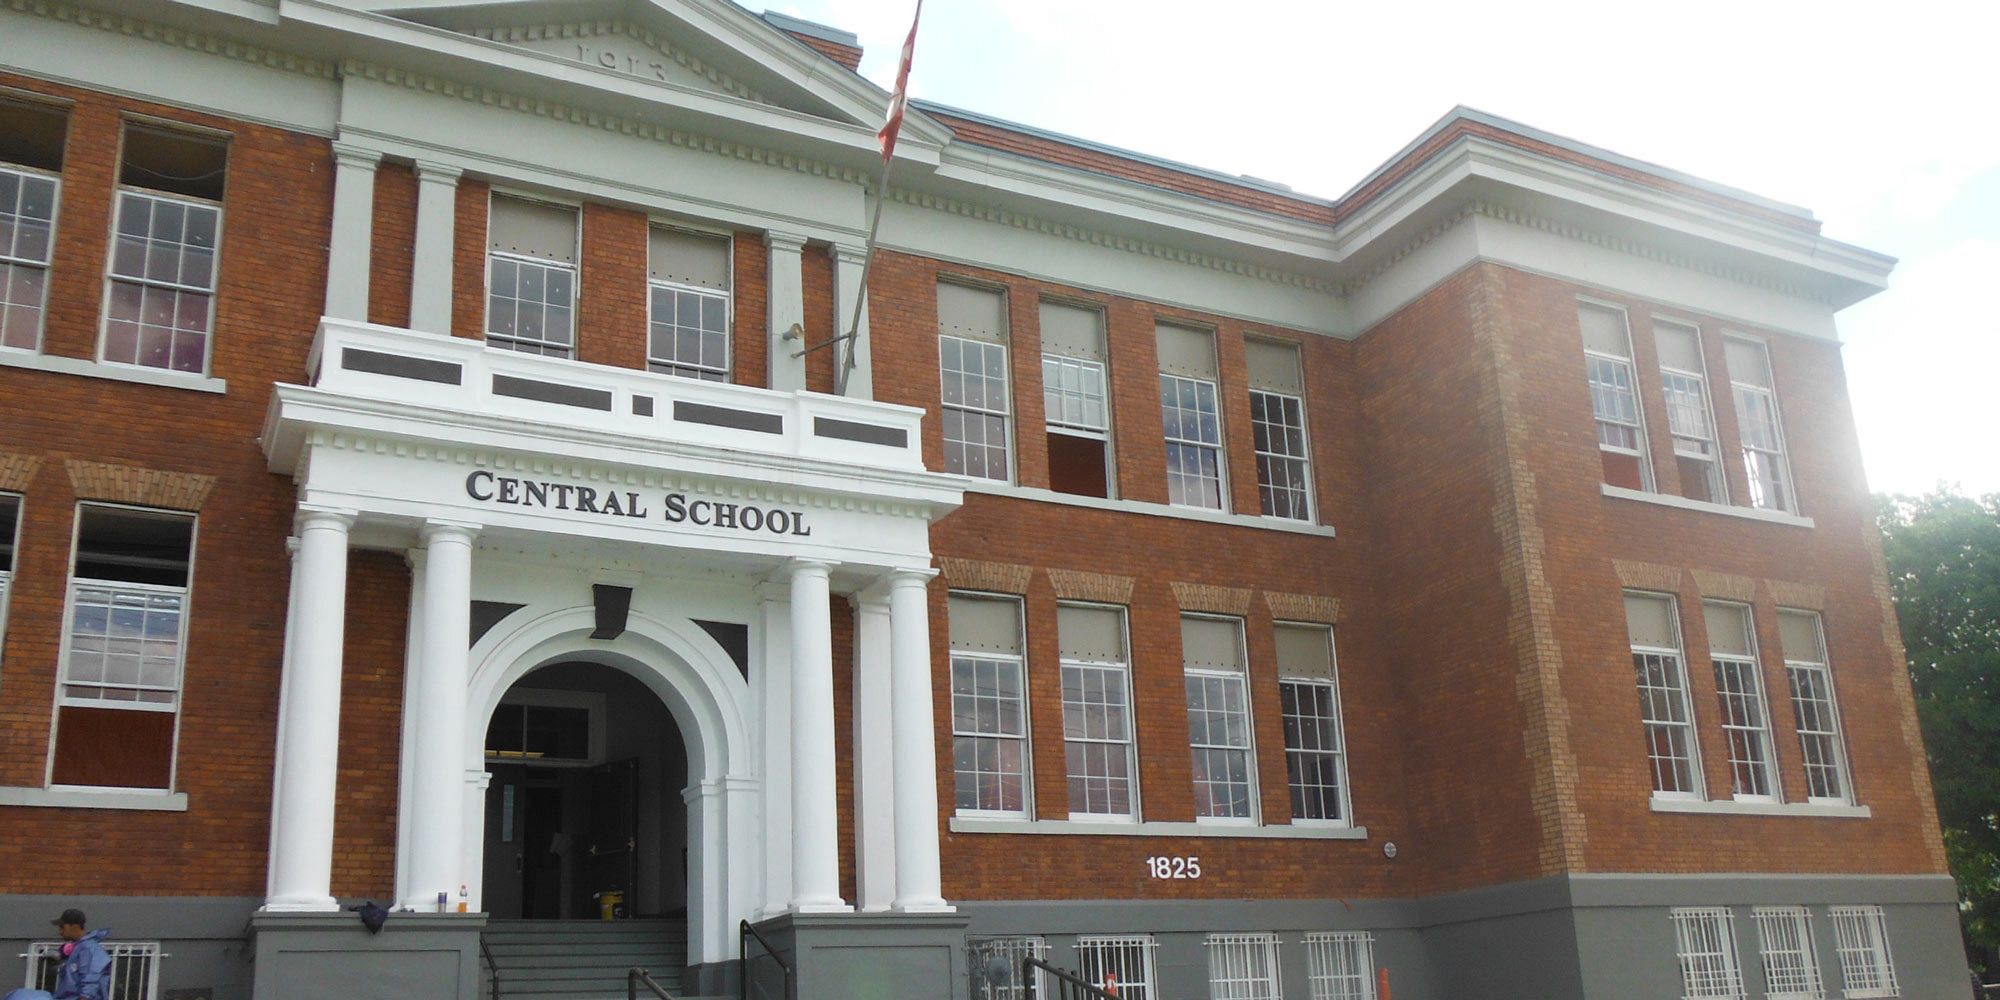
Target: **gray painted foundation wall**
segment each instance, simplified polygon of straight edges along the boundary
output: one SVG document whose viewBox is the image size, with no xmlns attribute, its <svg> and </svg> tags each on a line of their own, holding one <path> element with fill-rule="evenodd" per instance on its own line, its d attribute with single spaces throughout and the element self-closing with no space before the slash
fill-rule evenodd
<svg viewBox="0 0 2000 1000">
<path fill-rule="evenodd" d="M 69 906 L 84 909 L 92 928 L 108 929 L 110 942 L 158 941 L 162 944 L 161 998 L 179 990 L 197 991 L 211 1000 L 250 1000 L 253 968 L 249 931 L 250 919 L 261 899 L 246 897 L 157 897 L 0 895 L 0 995 L 23 984 L 25 964 L 20 958 L 32 941 L 51 941 L 57 937 L 49 921 Z"/>
</svg>

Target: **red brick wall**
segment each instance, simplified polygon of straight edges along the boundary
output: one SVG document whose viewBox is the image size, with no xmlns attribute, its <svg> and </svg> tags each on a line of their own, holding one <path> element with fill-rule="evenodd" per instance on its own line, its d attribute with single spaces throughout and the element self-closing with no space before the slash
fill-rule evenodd
<svg viewBox="0 0 2000 1000">
<path fill-rule="evenodd" d="M 383 163 L 377 167 L 371 237 L 371 267 L 368 317 L 370 322 L 384 325 L 408 327 L 410 320 L 418 183 L 414 170 L 405 164 Z"/>
<path fill-rule="evenodd" d="M 583 209 L 576 356 L 586 362 L 644 370 L 648 355 L 648 281 L 649 225 L 645 213 L 587 202 Z"/>
</svg>

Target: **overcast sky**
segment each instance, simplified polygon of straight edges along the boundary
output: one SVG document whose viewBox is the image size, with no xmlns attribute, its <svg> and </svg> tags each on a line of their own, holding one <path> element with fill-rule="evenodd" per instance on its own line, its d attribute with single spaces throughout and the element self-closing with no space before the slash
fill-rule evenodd
<svg viewBox="0 0 2000 1000">
<path fill-rule="evenodd" d="M 1219 170 L 1280 181 L 1310 195 L 1339 196 L 1458 103 L 1812 210 L 1830 237 L 1901 258 L 1888 291 L 1839 314 L 1847 368 L 1871 489 L 1914 493 L 1948 481 L 1974 492 L 2000 491 L 2000 444 L 1993 432 L 2000 387 L 2000 313 L 1980 297 L 2000 283 L 2000 129 L 1993 126 L 2000 5 L 1982 0 L 1856 3 L 1741 0 L 1640 6 L 1604 2 L 1355 4 L 1302 0 L 1195 3 L 1170 0 L 929 0 L 911 78 L 913 96 Z M 781 0 L 770 8 L 858 33 L 865 50 L 862 73 L 888 87 L 914 0 Z"/>
</svg>

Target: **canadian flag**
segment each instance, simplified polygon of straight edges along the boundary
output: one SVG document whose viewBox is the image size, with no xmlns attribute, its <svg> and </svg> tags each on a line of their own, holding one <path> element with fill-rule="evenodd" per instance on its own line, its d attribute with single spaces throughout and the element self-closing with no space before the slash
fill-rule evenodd
<svg viewBox="0 0 2000 1000">
<path fill-rule="evenodd" d="M 878 136 L 885 164 L 890 161 L 904 119 L 907 100 L 907 87 L 921 12 L 922 0 L 918 0 L 910 31 L 902 48 L 895 86 L 885 123 L 879 131 Z"/>
</svg>

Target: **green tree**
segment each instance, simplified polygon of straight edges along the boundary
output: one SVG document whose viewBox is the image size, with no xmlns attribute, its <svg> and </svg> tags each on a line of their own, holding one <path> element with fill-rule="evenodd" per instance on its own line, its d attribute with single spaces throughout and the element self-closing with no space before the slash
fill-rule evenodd
<svg viewBox="0 0 2000 1000">
<path fill-rule="evenodd" d="M 1967 943 L 1990 961 L 2000 949 L 2000 493 L 1973 498 L 1944 488 L 1922 496 L 1878 497 L 1889 580 L 1898 614 L 1929 758 L 1946 848 L 1959 891 Z"/>
</svg>

